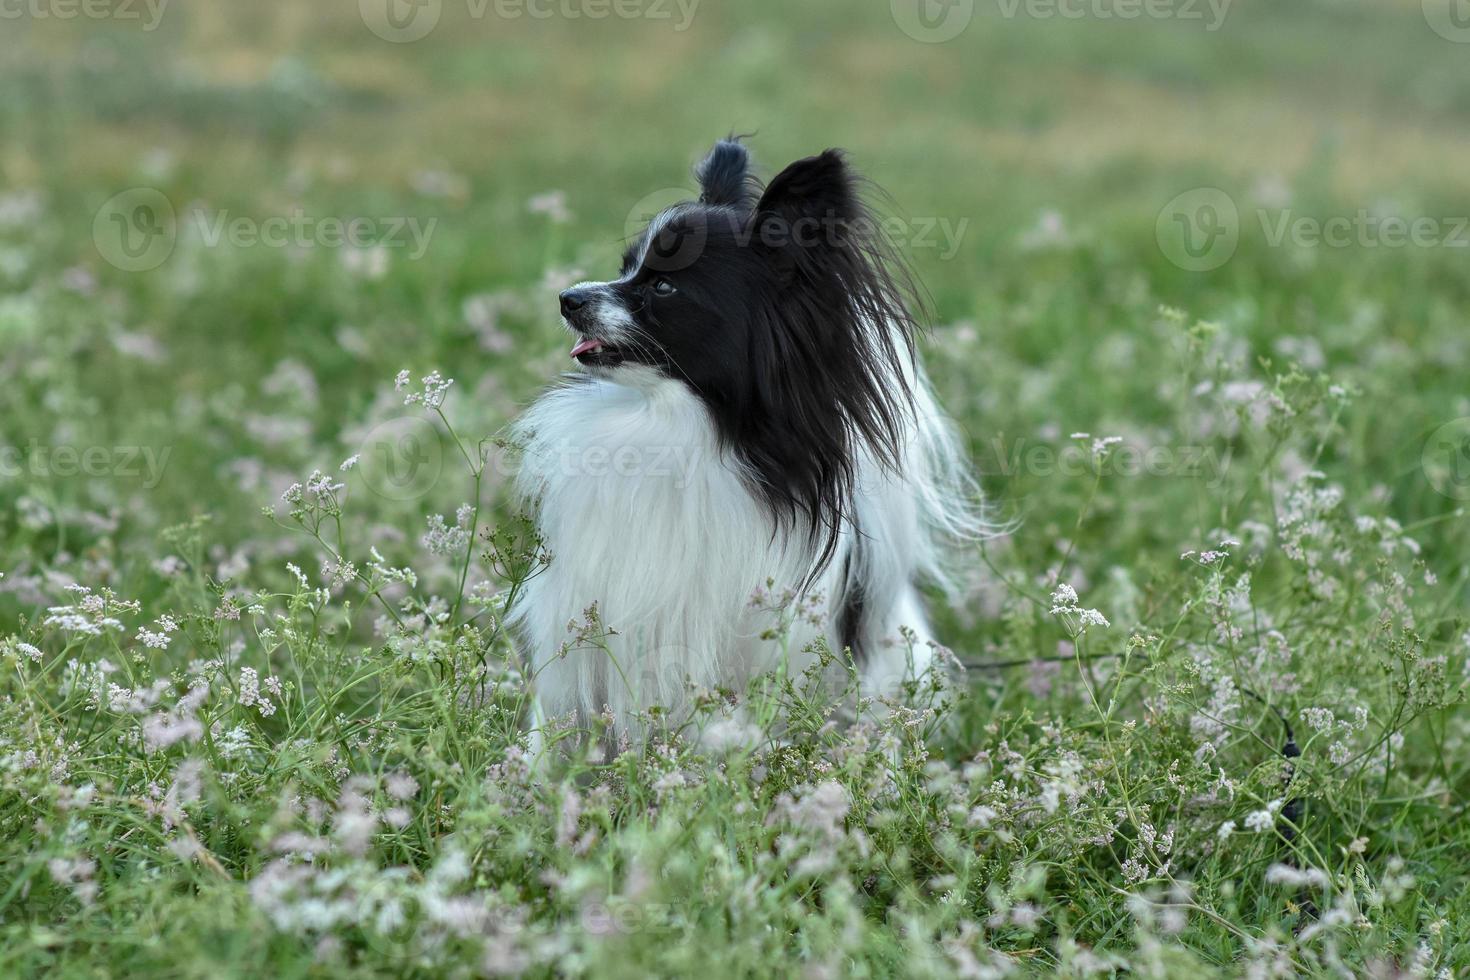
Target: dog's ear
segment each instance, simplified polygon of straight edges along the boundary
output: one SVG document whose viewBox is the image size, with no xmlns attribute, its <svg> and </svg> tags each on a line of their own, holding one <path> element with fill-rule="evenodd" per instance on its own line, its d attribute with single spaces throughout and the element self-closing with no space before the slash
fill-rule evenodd
<svg viewBox="0 0 1470 980">
<path fill-rule="evenodd" d="M 696 175 L 701 187 L 701 202 L 710 205 L 727 206 L 749 209 L 758 191 L 750 172 L 750 158 L 747 149 L 735 137 L 717 142 L 708 155 L 696 168 Z"/>
<path fill-rule="evenodd" d="M 791 221 L 806 219 L 829 220 L 849 220 L 857 216 L 861 207 L 855 176 L 841 150 L 829 149 L 818 155 L 796 161 L 771 180 L 757 206 L 757 213 L 762 218 L 771 215 Z"/>
<path fill-rule="evenodd" d="M 754 241 L 768 251 L 781 269 L 800 263 L 799 256 L 809 263 L 830 246 L 843 247 L 860 224 L 865 213 L 858 187 L 858 179 L 841 150 L 829 149 L 818 155 L 796 161 L 772 179 L 756 206 Z"/>
</svg>

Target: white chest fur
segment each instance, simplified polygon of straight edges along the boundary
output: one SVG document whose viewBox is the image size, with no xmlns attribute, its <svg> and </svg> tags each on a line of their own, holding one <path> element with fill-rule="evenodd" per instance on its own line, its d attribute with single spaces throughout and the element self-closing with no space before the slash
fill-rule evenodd
<svg viewBox="0 0 1470 980">
<path fill-rule="evenodd" d="M 516 612 L 517 625 L 529 644 L 538 694 L 550 715 L 597 712 L 608 706 L 621 723 L 653 703 L 676 710 L 686 703 L 686 680 L 702 687 L 738 688 L 782 654 L 782 646 L 758 638 L 772 618 L 750 606 L 752 592 L 771 578 L 780 586 L 796 586 L 810 563 L 810 550 L 775 533 L 765 508 L 751 495 L 730 454 L 721 451 L 706 409 L 685 385 L 650 375 L 630 384 L 594 379 L 548 392 L 517 424 L 517 437 L 526 450 L 517 488 L 526 500 L 536 501 L 539 528 L 553 557 L 549 568 L 529 584 Z M 619 634 L 599 643 L 566 645 L 577 638 L 568 623 L 580 623 L 595 601 L 601 623 Z"/>
<path fill-rule="evenodd" d="M 553 390 L 538 401 L 518 422 L 515 435 L 526 450 L 517 491 L 534 509 L 553 562 L 527 587 L 512 616 L 532 662 L 539 705 L 552 718 L 575 712 L 580 723 L 608 707 L 620 725 L 630 725 L 639 712 L 658 704 L 679 717 L 687 705 L 690 686 L 742 691 L 748 680 L 784 659 L 792 671 L 806 667 L 803 649 L 819 636 L 836 652 L 846 638 L 860 651 L 864 691 L 871 694 L 893 694 L 902 679 L 926 671 L 933 655 L 918 581 L 925 580 L 954 594 L 945 559 L 949 544 L 976 540 L 987 528 L 973 504 L 979 495 L 952 432 L 917 366 L 907 365 L 914 409 L 905 422 L 898 467 L 880 467 L 869 452 L 859 449 L 855 492 L 832 560 L 807 592 L 793 626 L 780 643 L 762 637 L 776 622 L 772 611 L 751 606 L 752 592 L 773 580 L 778 591 L 796 587 L 808 577 L 814 555 L 801 530 L 777 529 L 763 503 L 752 494 L 735 458 L 720 447 L 707 409 L 686 386 L 643 368 L 619 368 L 618 382 L 596 377 Z M 602 626 L 618 633 L 594 643 L 578 643 L 578 626 L 595 602 Z"/>
</svg>

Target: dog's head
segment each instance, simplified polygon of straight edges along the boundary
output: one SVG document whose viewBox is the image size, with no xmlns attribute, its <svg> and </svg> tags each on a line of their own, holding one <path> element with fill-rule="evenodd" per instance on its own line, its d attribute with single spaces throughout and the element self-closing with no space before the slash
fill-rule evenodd
<svg viewBox="0 0 1470 980">
<path fill-rule="evenodd" d="M 718 142 L 696 171 L 701 195 L 658 213 L 626 251 L 619 275 L 611 281 L 582 283 L 560 294 L 562 317 L 578 338 L 571 354 L 589 373 L 634 385 L 661 377 L 686 384 L 707 404 L 723 439 L 745 458 L 776 510 L 826 525 L 843 505 L 860 441 L 881 459 L 896 459 L 909 374 L 904 365 L 913 341 L 915 291 L 903 265 L 895 260 L 859 193 L 860 180 L 838 149 L 798 160 L 763 186 L 751 173 L 748 150 L 735 139 Z"/>
<path fill-rule="evenodd" d="M 763 188 L 751 173 L 747 149 L 734 139 L 719 142 L 696 170 L 701 190 L 699 199 L 677 204 L 656 215 L 626 250 L 617 279 L 580 283 L 559 295 L 565 324 L 579 336 L 572 357 L 594 373 L 614 375 L 618 366 L 643 365 L 707 391 L 719 391 L 730 380 L 730 367 L 801 340 L 815 341 L 829 366 L 839 364 L 853 345 L 844 314 L 874 313 L 907 320 L 905 308 L 889 309 L 895 285 L 875 250 L 881 236 L 858 195 L 858 179 L 836 149 L 793 163 Z M 823 314 L 824 329 L 814 337 L 798 338 L 783 320 L 807 311 Z"/>
</svg>

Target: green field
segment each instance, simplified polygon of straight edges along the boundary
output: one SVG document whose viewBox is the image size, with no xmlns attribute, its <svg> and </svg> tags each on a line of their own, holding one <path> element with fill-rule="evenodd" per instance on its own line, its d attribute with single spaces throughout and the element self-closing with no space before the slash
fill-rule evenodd
<svg viewBox="0 0 1470 980">
<path fill-rule="evenodd" d="M 1470 33 L 1446 0 L 981 0 L 953 39 L 907 1 L 429 0 L 386 22 L 381 0 L 27 1 L 0 6 L 0 968 L 3 976 L 875 975 L 1470 976 L 1470 610 Z M 497 442 L 509 420 L 567 364 L 554 294 L 576 278 L 608 278 L 641 214 L 692 190 L 691 165 L 727 133 L 743 133 L 767 176 L 794 158 L 839 145 L 882 190 L 892 233 L 933 300 L 925 354 L 941 398 L 963 428 L 994 513 L 1012 529 L 969 555 L 963 600 L 935 615 L 965 674 L 915 691 L 907 708 L 838 725 L 840 695 L 788 676 L 730 694 L 773 720 L 765 734 L 717 755 L 676 738 L 532 774 L 521 749 L 530 684 L 500 627 L 505 598 L 541 559 L 505 496 L 515 454 Z M 454 379 L 440 412 L 405 404 L 394 377 Z M 1085 629 L 1053 596 L 1065 584 L 1111 623 Z M 340 490 L 289 493 L 319 470 Z"/>
</svg>

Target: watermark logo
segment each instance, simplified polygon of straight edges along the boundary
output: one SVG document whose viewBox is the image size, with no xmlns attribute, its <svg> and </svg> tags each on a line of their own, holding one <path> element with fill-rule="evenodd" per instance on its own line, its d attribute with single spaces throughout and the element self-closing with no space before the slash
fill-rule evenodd
<svg viewBox="0 0 1470 980">
<path fill-rule="evenodd" d="M 427 420 L 414 416 L 402 416 L 377 425 L 364 438 L 359 449 L 356 472 L 372 492 L 389 500 L 406 501 L 420 498 L 435 486 L 443 471 L 443 449 L 438 431 Z"/>
<path fill-rule="evenodd" d="M 1234 0 L 993 0 L 999 16 L 1007 20 L 1019 19 L 1076 21 L 1085 19 L 1100 21 L 1170 20 L 1201 23 L 1207 32 L 1215 32 L 1224 25 Z M 941 43 L 955 39 L 967 29 L 974 17 L 976 5 L 974 0 L 890 0 L 891 13 L 896 24 L 906 35 L 923 43 Z"/>
<path fill-rule="evenodd" d="M 1164 20 L 1201 23 L 1207 32 L 1215 32 L 1224 25 L 1233 0 L 996 0 L 1002 16 L 1009 20 L 1022 15 L 1035 20 L 1077 20 L 1088 19 L 1101 21 Z"/>
<path fill-rule="evenodd" d="M 847 219 L 834 216 L 785 219 L 769 214 L 759 221 L 746 221 L 728 212 L 687 212 L 670 221 L 659 219 L 669 208 L 691 201 L 689 190 L 668 187 L 645 196 L 631 208 L 624 225 L 624 240 L 633 242 L 646 233 L 642 251 L 637 257 L 643 266 L 655 271 L 672 272 L 688 268 L 702 255 L 710 239 L 710 225 L 728 221 L 728 238 L 741 248 L 757 244 L 768 249 L 842 247 L 855 240 L 882 242 L 896 250 L 937 252 L 940 261 L 950 261 L 959 254 L 970 225 L 969 217 L 927 216 L 887 216 Z"/>
<path fill-rule="evenodd" d="M 701 0 L 463 0 L 468 18 L 476 22 L 490 17 L 510 21 L 524 19 L 543 21 L 553 19 L 602 21 L 610 18 L 672 23 L 674 32 L 683 32 L 691 26 Z M 373 34 L 391 43 L 409 43 L 423 39 L 437 27 L 443 12 L 443 0 L 359 0 L 359 12 L 364 23 Z"/>
<path fill-rule="evenodd" d="M 422 222 L 415 216 L 374 217 L 358 216 L 349 218 L 310 215 L 302 209 L 260 220 L 232 214 L 227 210 L 194 209 L 187 220 L 205 247 L 214 248 L 227 244 L 237 248 L 263 247 L 276 249 L 293 248 L 359 249 L 380 248 L 406 251 L 408 261 L 417 261 L 426 253 L 438 220 L 434 217 Z"/>
<path fill-rule="evenodd" d="M 373 34 L 386 41 L 393 43 L 410 43 L 426 37 L 438 24 L 442 11 L 442 0 L 359 0 L 359 12 L 364 23 Z"/>
<path fill-rule="evenodd" d="M 1207 445 L 1143 445 L 1120 440 L 1091 441 L 1079 434 L 1074 442 L 1062 445 L 1019 438 L 1012 441 L 997 437 L 977 447 L 977 458 L 983 472 L 1010 478 L 1082 478 L 1098 474 L 1126 478 L 1176 478 L 1202 481 L 1211 491 L 1223 485 L 1232 462 L 1232 452 Z"/>
<path fill-rule="evenodd" d="M 426 947 L 424 923 L 427 908 L 455 902 L 456 926 L 464 935 L 475 934 L 491 939 L 494 947 L 509 937 L 522 937 L 531 942 L 554 936 L 563 937 L 578 933 L 594 939 L 641 934 L 670 934 L 676 929 L 677 909 L 669 904 L 634 902 L 619 898 L 581 902 L 576 910 L 549 920 L 532 920 L 522 908 L 497 906 L 467 895 L 447 899 L 435 893 L 433 885 L 415 877 L 406 867 L 388 868 L 370 880 L 348 879 L 347 886 L 332 899 L 347 908 L 371 950 L 376 953 L 411 958 Z M 685 660 L 671 661 L 680 665 L 690 662 Z"/>
<path fill-rule="evenodd" d="M 358 254 L 372 252 L 386 256 L 387 250 L 404 252 L 408 261 L 416 261 L 426 254 L 439 219 L 422 220 L 415 216 L 391 216 L 387 217 L 314 215 L 301 209 L 260 219 L 234 214 L 226 209 L 193 208 L 180 218 L 169 199 L 156 189 L 141 187 L 127 190 L 109 199 L 95 215 L 92 235 L 99 254 L 112 265 L 126 272 L 147 272 L 160 266 L 171 257 L 181 233 L 186 232 L 203 247 L 213 249 L 223 245 L 238 248 L 353 249 Z"/>
<path fill-rule="evenodd" d="M 359 924 L 368 948 L 375 953 L 404 957 L 413 951 L 414 917 L 421 911 L 421 893 L 407 868 L 390 868 L 374 876 L 355 892 L 355 921 Z"/>
<path fill-rule="evenodd" d="M 943 43 L 954 39 L 964 32 L 973 19 L 975 11 L 975 0 L 890 0 L 891 14 L 896 25 L 909 37 L 922 43 Z"/>
<path fill-rule="evenodd" d="M 702 221 L 696 220 L 678 223 L 677 228 L 662 229 L 656 225 L 657 220 L 667 209 L 691 201 L 691 194 L 687 189 L 673 188 L 662 188 L 644 196 L 630 210 L 624 224 L 625 241 L 632 243 L 647 231 L 650 236 L 642 264 L 655 271 L 673 272 L 688 268 L 702 255 L 708 240 L 708 226 Z"/>
<path fill-rule="evenodd" d="M 173 448 L 169 446 L 160 447 L 129 445 L 107 446 L 44 445 L 33 439 L 26 446 L 0 445 L 0 481 L 12 481 L 27 476 L 40 479 L 85 477 L 139 480 L 144 489 L 153 490 L 162 480 Z"/>
<path fill-rule="evenodd" d="M 1452 421 L 1438 428 L 1425 443 L 1421 459 L 1424 473 L 1435 490 L 1444 496 L 1463 501 L 1470 500 L 1470 416 Z"/>
<path fill-rule="evenodd" d="M 170 0 L 0 0 L 0 21 L 25 19 L 69 21 L 79 18 L 96 21 L 109 20 L 124 22 L 141 22 L 142 31 L 149 33 L 157 29 L 167 10 Z"/>
<path fill-rule="evenodd" d="M 1470 217 L 1443 218 L 1428 216 L 1409 218 L 1397 215 L 1376 214 L 1364 208 L 1350 215 L 1337 215 L 1324 218 L 1297 214 L 1288 208 L 1273 212 L 1263 209 L 1257 213 L 1267 245 L 1274 248 L 1289 244 L 1299 248 L 1367 249 L 1430 248 L 1470 248 Z"/>
<path fill-rule="evenodd" d="M 1259 207 L 1254 212 L 1261 239 L 1268 248 L 1327 249 L 1384 249 L 1419 248 L 1470 249 L 1470 216 L 1444 217 L 1423 215 L 1411 217 L 1360 208 L 1353 212 L 1323 216 L 1303 214 L 1286 207 Z M 1155 233 L 1160 249 L 1173 264 L 1188 271 L 1203 272 L 1220 268 L 1235 255 L 1243 229 L 1243 218 L 1232 197 L 1217 188 L 1198 188 L 1177 196 L 1159 212 Z"/>
<path fill-rule="evenodd" d="M 624 238 L 629 241 L 636 239 L 661 214 L 668 209 L 677 205 L 689 202 L 693 198 L 689 190 L 678 188 L 663 188 L 646 195 L 633 205 L 626 218 L 624 228 Z"/>
<path fill-rule="evenodd" d="M 650 486 L 665 486 L 682 491 L 694 486 L 709 469 L 722 467 L 723 463 L 694 447 L 679 445 L 609 444 L 598 443 L 580 444 L 564 442 L 544 452 L 534 466 L 538 473 L 566 480 L 628 480 L 645 482 Z M 486 468 L 504 482 L 519 477 L 526 464 L 526 457 L 521 449 L 505 443 L 485 455 Z"/>
<path fill-rule="evenodd" d="M 1161 209 L 1156 222 L 1156 241 L 1164 256 L 1175 265 L 1187 271 L 1202 272 L 1212 271 L 1225 265 L 1234 255 L 1238 247 L 1240 235 L 1240 216 L 1236 204 L 1226 192 L 1217 188 L 1197 188 L 1178 195 Z"/>
<path fill-rule="evenodd" d="M 140 272 L 152 270 L 163 264 L 172 254 L 177 238 L 177 218 L 172 204 L 165 195 L 153 188 L 139 187 L 123 191 L 106 201 L 94 217 L 93 232 L 94 244 L 103 260 L 126 272 Z"/>
<path fill-rule="evenodd" d="M 1422 6 L 1425 19 L 1434 32 L 1450 41 L 1458 43 L 1470 43 L 1470 0 L 1422 0 Z"/>
<path fill-rule="evenodd" d="M 499 19 L 510 20 L 525 18 L 536 20 L 560 19 L 597 21 L 612 18 L 624 20 L 670 21 L 675 32 L 683 32 L 691 26 L 702 0 L 467 0 L 469 15 L 475 19 L 482 19 L 490 13 Z"/>
</svg>

